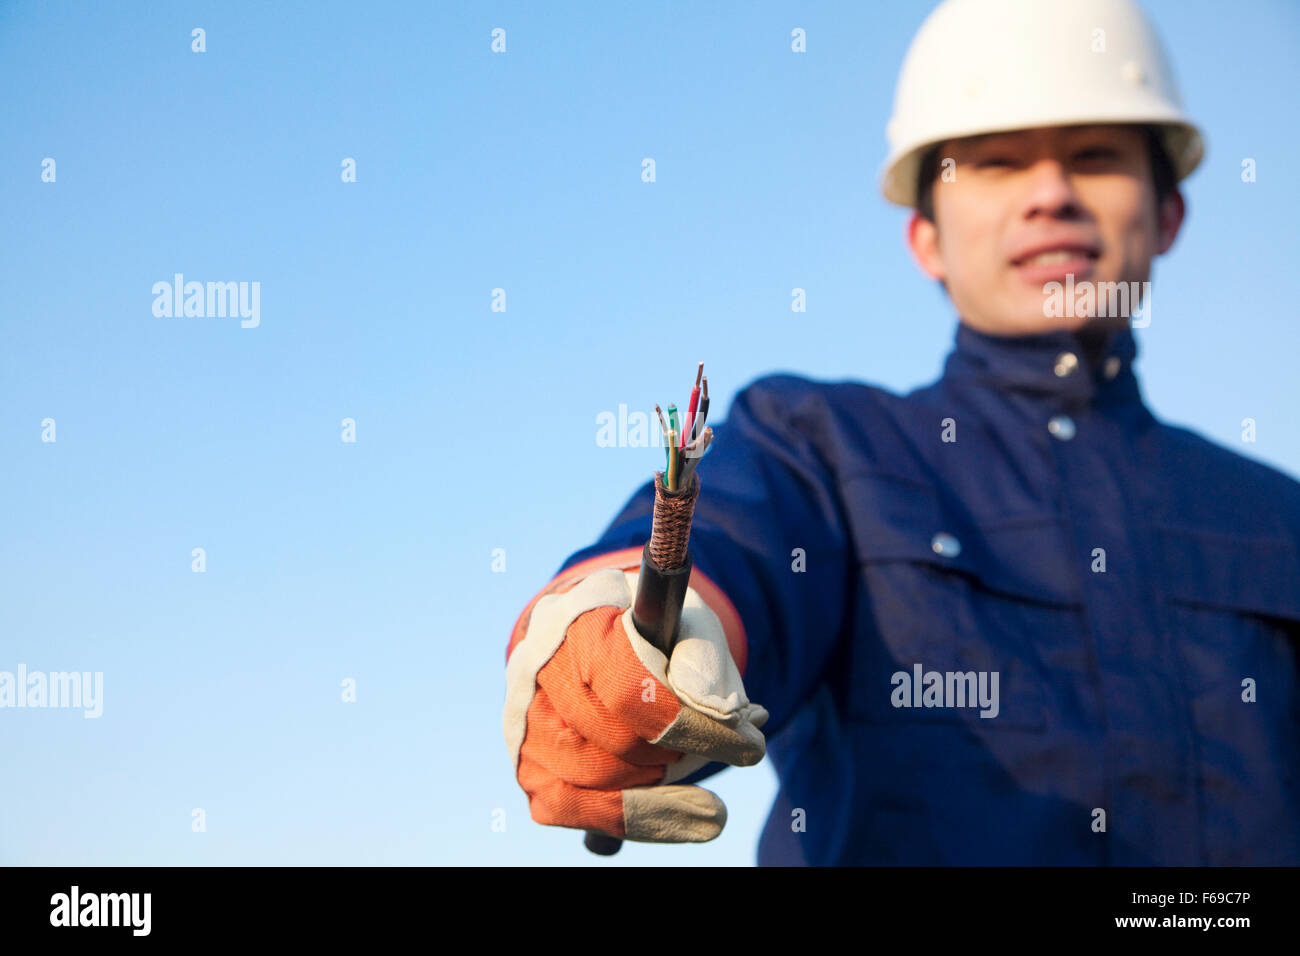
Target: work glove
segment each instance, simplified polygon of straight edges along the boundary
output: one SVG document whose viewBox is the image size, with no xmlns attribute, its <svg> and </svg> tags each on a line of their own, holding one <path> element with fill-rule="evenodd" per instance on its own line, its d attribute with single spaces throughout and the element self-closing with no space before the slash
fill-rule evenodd
<svg viewBox="0 0 1300 956">
<path fill-rule="evenodd" d="M 631 608 L 638 572 L 610 568 L 593 572 L 563 593 L 546 594 L 535 603 L 524 636 L 509 652 L 503 728 L 519 784 L 528 795 L 531 817 L 538 823 L 599 831 L 625 840 L 666 843 L 703 842 L 716 838 L 726 823 L 726 807 L 716 795 L 700 787 L 673 783 L 713 761 L 750 767 L 765 755 L 765 741 L 760 729 L 770 716 L 764 708 L 748 700 L 718 617 L 692 588 L 687 591 L 676 645 L 669 660 L 634 629 Z"/>
</svg>

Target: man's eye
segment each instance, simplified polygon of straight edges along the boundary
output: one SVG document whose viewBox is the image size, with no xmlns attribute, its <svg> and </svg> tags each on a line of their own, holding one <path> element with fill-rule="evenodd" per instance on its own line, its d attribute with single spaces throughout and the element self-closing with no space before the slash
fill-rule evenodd
<svg viewBox="0 0 1300 956">
<path fill-rule="evenodd" d="M 1076 159 L 1114 159 L 1117 155 L 1116 150 L 1110 147 L 1100 146 L 1083 149 L 1076 154 Z"/>
<path fill-rule="evenodd" d="M 978 168 L 1004 166 L 1011 166 L 1011 161 L 1008 157 L 992 156 L 976 160 L 975 164 Z"/>
</svg>

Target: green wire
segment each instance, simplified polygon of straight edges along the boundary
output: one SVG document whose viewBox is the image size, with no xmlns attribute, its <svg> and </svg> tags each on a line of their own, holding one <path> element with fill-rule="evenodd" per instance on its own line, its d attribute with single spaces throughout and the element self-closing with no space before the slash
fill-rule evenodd
<svg viewBox="0 0 1300 956">
<path fill-rule="evenodd" d="M 665 463 L 664 478 L 665 488 L 670 488 L 668 478 L 671 465 L 671 458 L 669 446 L 675 444 L 668 441 L 668 436 L 665 436 L 666 445 L 665 450 L 666 459 Z M 678 414 L 675 404 L 670 404 L 668 408 L 669 428 L 680 434 L 679 429 Z"/>
</svg>

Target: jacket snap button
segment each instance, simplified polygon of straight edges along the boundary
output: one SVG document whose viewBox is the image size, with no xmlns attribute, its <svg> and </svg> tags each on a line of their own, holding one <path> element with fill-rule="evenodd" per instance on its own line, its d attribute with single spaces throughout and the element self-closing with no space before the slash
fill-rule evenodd
<svg viewBox="0 0 1300 956">
<path fill-rule="evenodd" d="M 1078 358 L 1073 352 L 1064 352 L 1057 356 L 1054 368 L 1056 376 L 1064 378 L 1074 372 L 1077 368 L 1079 363 Z"/>
<path fill-rule="evenodd" d="M 1114 379 L 1120 370 L 1121 364 L 1120 358 L 1116 356 L 1109 356 L 1103 364 L 1103 376 L 1108 380 Z"/>
<path fill-rule="evenodd" d="M 1051 418 L 1048 423 L 1048 431 L 1059 440 L 1064 441 L 1070 440 L 1075 436 L 1076 428 L 1073 419 L 1065 415 L 1058 415 Z"/>
<path fill-rule="evenodd" d="M 955 557 L 960 554 L 961 548 L 960 542 L 951 534 L 940 532 L 933 536 L 931 544 L 932 550 L 937 554 L 947 557 Z"/>
</svg>

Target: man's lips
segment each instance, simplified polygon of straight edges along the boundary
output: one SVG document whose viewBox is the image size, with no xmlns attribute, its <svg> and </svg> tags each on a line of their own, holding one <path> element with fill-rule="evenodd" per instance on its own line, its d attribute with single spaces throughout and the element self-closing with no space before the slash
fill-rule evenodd
<svg viewBox="0 0 1300 956">
<path fill-rule="evenodd" d="M 1085 258 L 1093 260 L 1099 257 L 1100 251 L 1098 244 L 1082 240 L 1057 239 L 1039 242 L 1024 246 L 1011 257 L 1011 264 L 1015 266 L 1041 264 L 1045 257 L 1063 261 L 1067 258 Z"/>
<path fill-rule="evenodd" d="M 1063 279 L 1067 275 L 1072 274 L 1078 279 L 1085 279 L 1090 277 L 1101 252 L 1097 246 L 1085 241 L 1059 241 L 1041 242 L 1024 248 L 1009 261 L 1023 280 L 1037 284 Z"/>
</svg>

